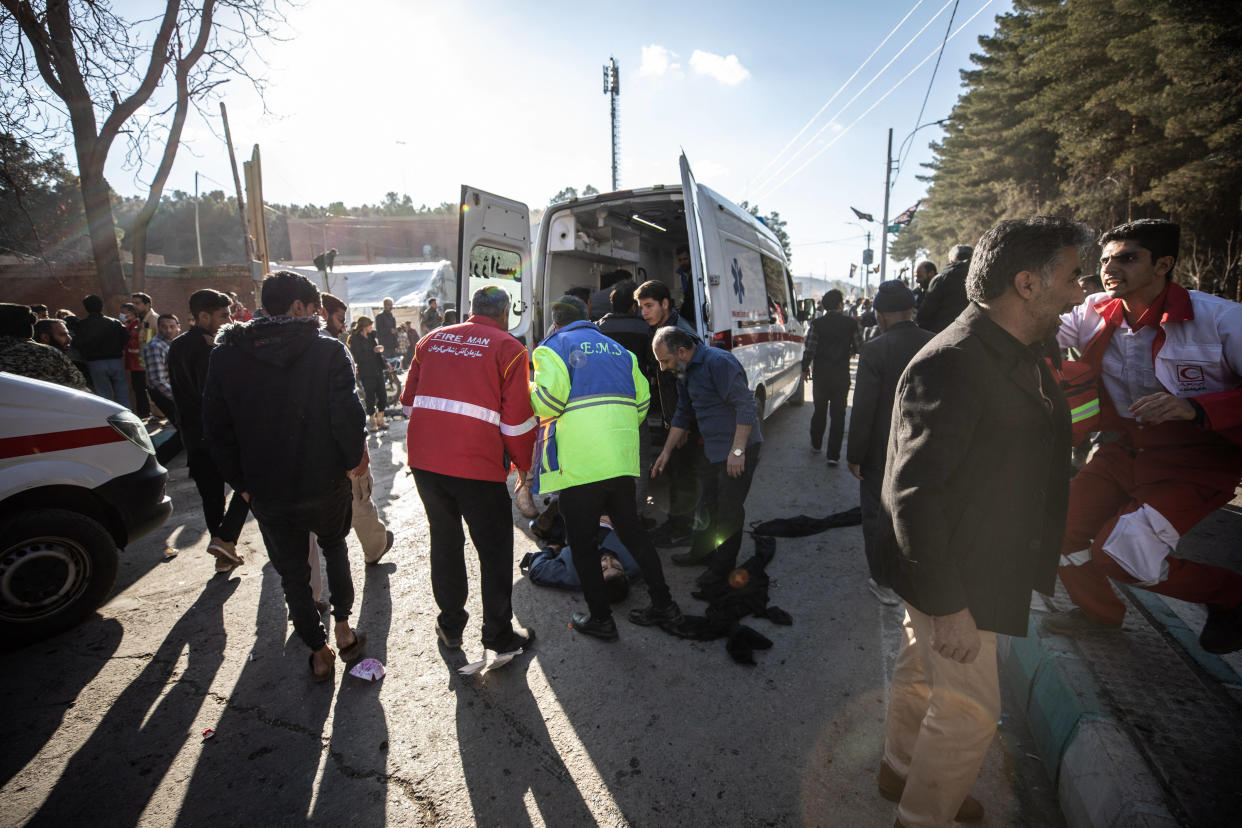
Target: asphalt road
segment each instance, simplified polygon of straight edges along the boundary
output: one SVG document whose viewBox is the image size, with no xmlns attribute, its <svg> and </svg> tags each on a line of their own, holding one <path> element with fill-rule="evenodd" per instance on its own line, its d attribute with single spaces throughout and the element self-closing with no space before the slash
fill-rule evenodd
<svg viewBox="0 0 1242 828">
<path fill-rule="evenodd" d="M 580 596 L 533 586 L 517 573 L 516 560 L 534 547 L 516 510 L 514 608 L 519 622 L 537 631 L 536 648 L 506 667 L 480 677 L 462 678 L 455 668 L 480 656 L 477 593 L 472 593 L 465 654 L 438 647 L 426 560 L 426 518 L 404 462 L 404 420 L 371 442 L 377 503 L 398 541 L 379 567 L 365 567 L 351 537 L 357 625 L 369 635 L 367 649 L 389 672 L 374 684 L 338 672 L 335 683 L 315 686 L 307 676 L 306 652 L 287 623 L 279 579 L 267 562 L 257 525 L 248 521 L 240 543 L 248 562 L 229 576 L 214 574 L 197 498 L 181 457 L 171 462 L 176 513 L 161 530 L 126 549 L 116 591 L 95 619 L 48 642 L 0 655 L 0 825 L 421 825 L 892 825 L 895 809 L 876 794 L 887 679 L 900 633 L 901 611 L 880 606 L 867 591 L 860 530 L 855 526 L 777 543 L 770 600 L 795 618 L 791 628 L 750 621 L 775 644 L 748 667 L 730 661 L 722 641 L 693 643 L 619 620 L 622 639 L 611 645 L 582 637 L 565 626 L 571 612 L 584 606 Z M 747 519 L 837 512 L 858 504 L 857 485 L 844 465 L 832 470 L 808 448 L 809 405 L 777 411 L 763 425 L 766 442 L 747 508 Z M 1006 715 L 976 787 L 990 826 L 1061 826 L 1052 787 L 1025 741 L 1023 722 Z M 704 605 L 689 597 L 695 571 L 669 566 L 670 585 L 686 613 L 700 613 Z M 638 587 L 616 615 L 647 601 Z"/>
</svg>

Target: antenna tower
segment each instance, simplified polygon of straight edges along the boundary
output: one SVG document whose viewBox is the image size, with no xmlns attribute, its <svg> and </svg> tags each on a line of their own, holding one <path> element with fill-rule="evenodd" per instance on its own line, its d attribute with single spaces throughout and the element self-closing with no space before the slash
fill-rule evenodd
<svg viewBox="0 0 1242 828">
<path fill-rule="evenodd" d="M 613 191 L 619 190 L 619 129 L 618 100 L 620 92 L 619 77 L 619 67 L 615 58 L 610 56 L 609 63 L 603 66 L 603 88 L 604 94 L 609 95 L 610 101 L 611 131 L 611 182 Z"/>
</svg>

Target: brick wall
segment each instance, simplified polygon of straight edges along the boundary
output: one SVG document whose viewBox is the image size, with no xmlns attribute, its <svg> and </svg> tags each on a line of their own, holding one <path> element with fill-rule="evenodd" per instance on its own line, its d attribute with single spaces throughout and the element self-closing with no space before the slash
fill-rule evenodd
<svg viewBox="0 0 1242 828">
<path fill-rule="evenodd" d="M 46 304 L 51 312 L 66 307 L 76 315 L 83 316 L 82 297 L 92 293 L 102 296 L 93 261 L 52 264 L 52 275 L 43 264 L 0 265 L 0 301 L 24 304 Z M 256 305 L 248 269 L 244 264 L 206 267 L 148 267 L 145 292 L 150 295 L 155 311 L 176 313 L 185 322 L 188 316 L 188 297 L 197 290 L 210 288 L 226 292 L 235 292 L 252 311 Z M 114 297 L 105 297 L 106 314 L 115 316 L 121 300 Z M 128 277 L 131 272 L 128 264 L 125 268 Z"/>
</svg>

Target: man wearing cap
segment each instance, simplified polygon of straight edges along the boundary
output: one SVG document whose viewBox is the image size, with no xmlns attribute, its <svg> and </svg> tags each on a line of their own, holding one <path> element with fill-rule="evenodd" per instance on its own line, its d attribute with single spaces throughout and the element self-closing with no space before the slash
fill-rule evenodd
<svg viewBox="0 0 1242 828">
<path fill-rule="evenodd" d="M 825 426 L 831 416 L 826 451 L 828 466 L 837 466 L 844 434 L 846 401 L 850 383 L 849 369 L 851 356 L 855 351 L 855 339 L 859 324 L 858 320 L 843 313 L 844 299 L 842 292 L 834 289 L 826 292 L 821 299 L 821 306 L 825 313 L 810 323 L 802 361 L 803 381 L 813 381 L 814 410 L 811 418 L 810 433 L 812 452 L 818 452 L 822 444 Z"/>
<path fill-rule="evenodd" d="M 891 524 L 886 525 L 881 498 L 893 404 L 898 381 L 907 364 L 934 335 L 913 323 L 916 301 L 914 293 L 900 280 L 889 280 L 879 286 L 873 305 L 881 335 L 865 343 L 861 348 L 855 384 L 846 458 L 850 471 L 859 479 L 865 553 L 869 570 L 868 588 L 880 602 L 890 606 L 900 604 L 900 598 L 893 592 L 886 562 L 892 559 L 884 550 L 891 550 L 892 538 Z"/>
</svg>

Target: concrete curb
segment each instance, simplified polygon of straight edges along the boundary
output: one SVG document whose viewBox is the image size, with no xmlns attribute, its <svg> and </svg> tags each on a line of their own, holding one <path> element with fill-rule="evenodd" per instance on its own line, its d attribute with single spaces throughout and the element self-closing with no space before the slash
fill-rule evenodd
<svg viewBox="0 0 1242 828">
<path fill-rule="evenodd" d="M 1127 731 L 1117 722 L 1088 668 L 1062 638 L 1040 636 L 1039 623 L 1042 613 L 1032 613 L 1026 638 L 998 637 L 998 655 L 1001 676 L 1017 697 L 1049 776 L 1055 780 L 1062 810 L 1069 828 L 1174 828 L 1179 825 L 1160 794 L 1161 788 Z"/>
</svg>

